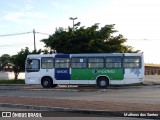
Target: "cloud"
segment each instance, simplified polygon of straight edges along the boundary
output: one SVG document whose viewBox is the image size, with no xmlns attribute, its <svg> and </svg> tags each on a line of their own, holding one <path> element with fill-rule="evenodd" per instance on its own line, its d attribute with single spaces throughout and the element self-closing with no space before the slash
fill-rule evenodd
<svg viewBox="0 0 160 120">
<path fill-rule="evenodd" d="M 0 18 L 4 18 L 2 19 L 6 20 L 18 23 L 24 23 L 31 24 L 34 19 L 45 19 L 49 17 L 45 14 L 40 12 L 10 12 L 7 14 Z"/>
<path fill-rule="evenodd" d="M 53 2 L 52 5 L 56 8 L 66 10 L 70 10 L 71 8 L 71 6 L 62 4 L 58 2 Z"/>
<path fill-rule="evenodd" d="M 16 3 L 18 2 L 12 2 L 5 4 L 9 7 L 7 9 L 3 9 L 0 13 L 1 13 L 0 20 L 0 21 L 4 21 L 4 23 L 9 22 L 13 22 L 17 24 L 28 24 L 30 25 L 35 21 L 48 18 L 48 15 L 42 12 L 40 12 L 36 11 L 34 3 L 32 0 L 27 0 L 25 1 L 19 2 L 19 4 Z"/>
<path fill-rule="evenodd" d="M 29 0 L 24 0 L 26 1 L 21 1 L 17 3 L 18 2 L 13 2 L 13 1 L 6 3 L 6 7 L 9 8 L 6 10 L 16 10 L 23 11 L 27 11 L 31 10 L 35 7 L 33 2 Z"/>
<path fill-rule="evenodd" d="M 9 27 L 6 25 L 0 25 L 0 29 L 3 29 Z"/>
<path fill-rule="evenodd" d="M 24 9 L 24 11 L 26 11 L 30 10 L 34 8 L 32 4 L 25 4 Z"/>
</svg>

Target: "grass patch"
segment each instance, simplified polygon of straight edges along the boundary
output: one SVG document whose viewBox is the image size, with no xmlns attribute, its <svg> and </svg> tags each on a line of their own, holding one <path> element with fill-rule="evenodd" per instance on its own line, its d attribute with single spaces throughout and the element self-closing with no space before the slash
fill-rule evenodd
<svg viewBox="0 0 160 120">
<path fill-rule="evenodd" d="M 16 80 L 0 80 L 0 84 L 25 84 L 25 83 L 24 79 L 20 79 Z"/>
</svg>

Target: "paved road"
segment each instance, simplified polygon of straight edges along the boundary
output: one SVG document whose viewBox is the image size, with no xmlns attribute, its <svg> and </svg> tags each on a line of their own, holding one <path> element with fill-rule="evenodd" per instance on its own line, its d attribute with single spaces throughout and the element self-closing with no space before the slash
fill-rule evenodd
<svg viewBox="0 0 160 120">
<path fill-rule="evenodd" d="M 40 87 L 34 86 L 0 86 L 0 96 L 12 96 L 27 97 L 46 98 L 66 99 L 77 100 L 99 101 L 106 101 L 123 102 L 140 103 L 159 104 L 160 102 L 160 85 L 153 85 L 149 86 L 130 86 L 116 87 L 112 87 L 108 89 L 104 90 L 100 90 L 92 88 L 93 87 L 87 88 L 82 88 L 84 87 L 76 88 L 66 88 L 48 89 L 44 89 Z"/>
</svg>

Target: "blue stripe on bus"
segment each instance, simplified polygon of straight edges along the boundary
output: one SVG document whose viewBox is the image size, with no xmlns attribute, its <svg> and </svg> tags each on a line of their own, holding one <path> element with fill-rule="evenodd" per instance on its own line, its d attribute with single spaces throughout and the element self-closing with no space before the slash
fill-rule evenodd
<svg viewBox="0 0 160 120">
<path fill-rule="evenodd" d="M 54 58 L 70 58 L 70 54 L 58 54 L 54 56 L 56 57 Z"/>
<path fill-rule="evenodd" d="M 71 77 L 70 72 L 70 68 L 55 68 L 55 76 L 56 80 L 70 80 L 70 75 Z M 56 57 L 54 58 L 70 58 L 70 54 L 58 54 L 54 56 Z"/>
<path fill-rule="evenodd" d="M 67 68 L 56 68 L 55 71 L 55 76 L 56 80 L 70 80 L 70 71 L 69 70 L 71 69 Z"/>
</svg>

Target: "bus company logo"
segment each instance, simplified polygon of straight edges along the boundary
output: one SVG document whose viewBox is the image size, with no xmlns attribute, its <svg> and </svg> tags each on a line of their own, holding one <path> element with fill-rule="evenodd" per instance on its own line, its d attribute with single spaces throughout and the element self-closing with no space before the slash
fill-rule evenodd
<svg viewBox="0 0 160 120">
<path fill-rule="evenodd" d="M 92 72 L 92 73 L 96 74 L 98 72 L 97 69 L 93 69 Z"/>
<path fill-rule="evenodd" d="M 2 117 L 12 117 L 11 114 L 11 112 L 2 112 Z"/>
<path fill-rule="evenodd" d="M 115 73 L 115 70 L 101 70 L 98 72 L 103 73 Z"/>
<path fill-rule="evenodd" d="M 69 73 L 68 72 L 68 70 L 56 70 L 56 73 L 63 74 Z"/>
<path fill-rule="evenodd" d="M 38 117 L 42 117 L 42 113 L 38 112 L 2 112 L 2 116 L 0 117 L 9 117 L 7 118 L 14 117 L 18 117 L 16 118 L 20 117 L 18 118 L 31 117 L 35 117 L 33 118 Z"/>
<path fill-rule="evenodd" d="M 111 73 L 115 73 L 115 70 L 100 70 L 94 69 L 93 68 L 92 73 L 97 74 L 97 73 L 102 74 Z"/>
<path fill-rule="evenodd" d="M 135 73 L 133 74 L 137 75 L 138 78 L 141 73 L 139 69 L 133 68 L 134 69 L 130 69 L 130 73 Z"/>
</svg>

